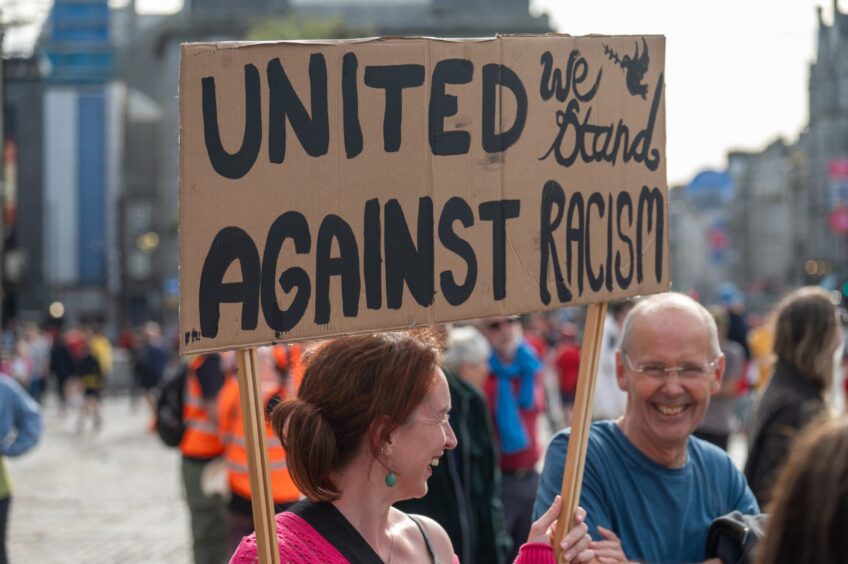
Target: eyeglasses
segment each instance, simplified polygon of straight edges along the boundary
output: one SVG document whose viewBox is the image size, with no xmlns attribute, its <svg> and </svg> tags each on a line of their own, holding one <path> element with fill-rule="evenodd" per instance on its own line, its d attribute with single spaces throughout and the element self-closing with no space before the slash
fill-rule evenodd
<svg viewBox="0 0 848 564">
<path fill-rule="evenodd" d="M 634 366 L 628 355 L 624 352 L 623 356 L 628 369 L 635 372 L 657 380 L 665 380 L 671 373 L 677 373 L 680 379 L 690 381 L 696 381 L 704 378 L 713 373 L 716 367 L 718 359 L 714 359 L 710 362 L 705 364 L 685 364 L 681 366 L 669 367 L 659 363 L 649 362 L 639 366 Z"/>
<path fill-rule="evenodd" d="M 514 316 L 503 319 L 489 322 L 490 323 L 485 324 L 485 328 L 491 331 L 499 330 L 503 326 L 513 324 L 520 322 L 520 317 Z"/>
</svg>

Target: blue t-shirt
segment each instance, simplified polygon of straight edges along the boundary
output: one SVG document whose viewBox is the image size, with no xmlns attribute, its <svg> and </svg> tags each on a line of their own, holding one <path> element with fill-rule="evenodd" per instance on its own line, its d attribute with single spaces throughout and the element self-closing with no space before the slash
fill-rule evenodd
<svg viewBox="0 0 848 564">
<path fill-rule="evenodd" d="M 688 438 L 687 463 L 681 468 L 669 468 L 652 461 L 634 446 L 614 421 L 595 422 L 590 429 L 580 505 L 588 512 L 586 522 L 593 539 L 603 540 L 597 530 L 598 525 L 614 531 L 621 540 L 623 550 L 628 559 L 660 564 L 703 561 L 706 557 L 706 539 L 709 526 L 715 518 L 735 510 L 748 514 L 759 514 L 759 507 L 745 479 L 724 451 L 695 437 Z M 560 493 L 570 430 L 566 429 L 556 434 L 548 448 L 534 508 L 534 520 L 546 510 Z"/>
</svg>

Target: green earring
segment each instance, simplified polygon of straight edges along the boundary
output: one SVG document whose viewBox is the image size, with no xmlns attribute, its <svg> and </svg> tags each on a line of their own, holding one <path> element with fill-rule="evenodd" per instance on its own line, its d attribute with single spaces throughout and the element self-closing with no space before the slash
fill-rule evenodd
<svg viewBox="0 0 848 564">
<path fill-rule="evenodd" d="M 386 474 L 385 479 L 385 483 L 387 487 L 394 487 L 396 483 L 396 475 L 391 470 Z"/>
</svg>

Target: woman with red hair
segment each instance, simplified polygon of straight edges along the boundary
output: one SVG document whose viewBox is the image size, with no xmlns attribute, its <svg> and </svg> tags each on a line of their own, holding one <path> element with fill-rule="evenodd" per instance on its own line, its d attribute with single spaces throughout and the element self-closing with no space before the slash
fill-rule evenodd
<svg viewBox="0 0 848 564">
<path fill-rule="evenodd" d="M 393 507 L 397 501 L 423 496 L 427 491 L 427 480 L 445 452 L 456 446 L 456 438 L 447 419 L 451 406 L 448 384 L 439 365 L 440 354 L 436 346 L 421 336 L 408 333 L 385 333 L 345 337 L 323 343 L 309 353 L 298 397 L 288 399 L 275 407 L 271 422 L 286 451 L 291 477 L 307 499 L 276 516 L 277 540 L 282 561 L 295 563 L 392 562 L 457 562 L 450 540 L 441 525 L 423 516 L 408 515 Z M 558 510 L 558 503 L 531 529 L 530 542 L 522 547 L 518 562 L 555 562 L 549 539 Z M 567 561 L 587 561 L 592 558 L 582 510 L 577 509 L 574 526 L 562 540 Z M 245 538 L 231 561 L 240 564 L 257 560 L 255 536 Z"/>
</svg>

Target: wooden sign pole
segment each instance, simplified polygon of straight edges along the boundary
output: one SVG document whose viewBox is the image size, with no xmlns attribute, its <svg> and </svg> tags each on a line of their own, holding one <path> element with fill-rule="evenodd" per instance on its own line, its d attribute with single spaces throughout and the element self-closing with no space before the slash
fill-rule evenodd
<svg viewBox="0 0 848 564">
<path fill-rule="evenodd" d="M 588 442 L 588 438 L 592 417 L 592 409 L 606 313 L 607 303 L 589 305 L 587 309 L 576 393 L 568 448 L 561 490 L 562 504 L 554 539 L 554 548 L 557 562 L 562 562 L 560 542 L 565 533 L 571 526 L 574 513 L 579 503 Z"/>
<path fill-rule="evenodd" d="M 267 452 L 265 418 L 262 394 L 259 377 L 257 349 L 251 348 L 236 351 L 238 367 L 239 386 L 251 492 L 253 517 L 256 534 L 258 557 L 260 564 L 279 564 L 280 560 L 277 541 L 274 506 Z"/>
</svg>

